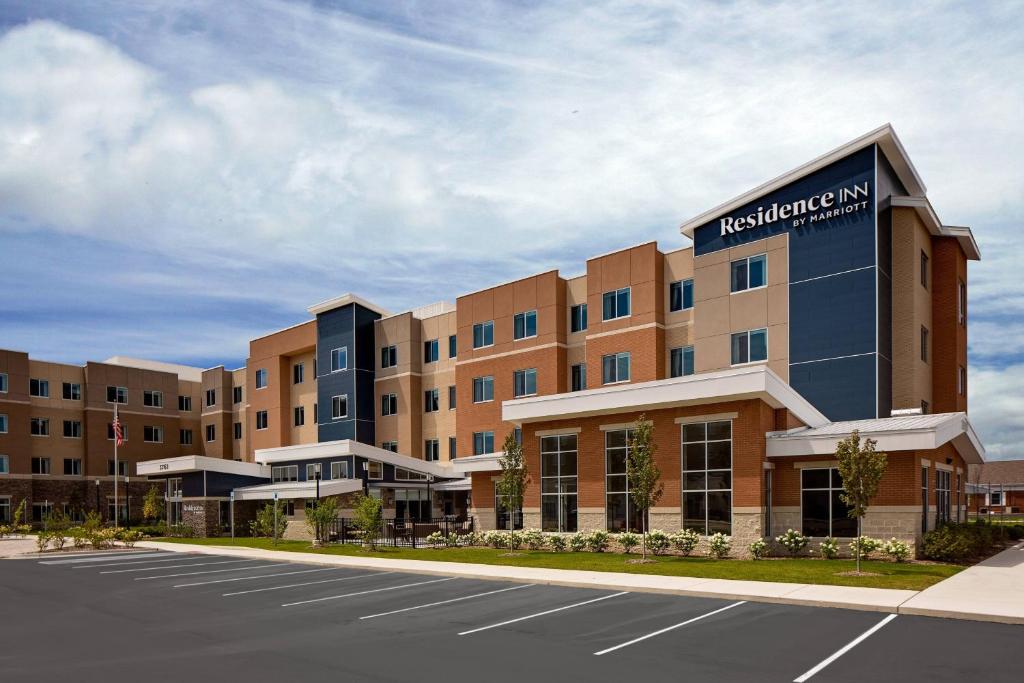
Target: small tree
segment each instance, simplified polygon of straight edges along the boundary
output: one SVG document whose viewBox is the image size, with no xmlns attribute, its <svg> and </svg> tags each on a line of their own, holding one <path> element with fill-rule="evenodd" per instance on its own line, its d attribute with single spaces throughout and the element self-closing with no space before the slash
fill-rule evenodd
<svg viewBox="0 0 1024 683">
<path fill-rule="evenodd" d="M 661 472 L 655 461 L 656 446 L 653 442 L 653 423 L 641 415 L 632 434 L 627 459 L 627 476 L 629 497 L 641 514 L 642 548 L 642 561 L 647 561 L 647 519 L 649 510 L 657 503 L 663 493 L 663 486 L 661 482 Z"/>
<path fill-rule="evenodd" d="M 322 545 L 326 540 L 331 527 L 337 516 L 338 503 L 335 497 L 320 498 L 312 508 L 308 503 L 305 511 L 306 519 L 306 524 L 314 537 L 314 545 Z"/>
<path fill-rule="evenodd" d="M 515 511 L 522 508 L 528 473 L 521 444 L 517 440 L 514 429 L 506 436 L 503 446 L 503 455 L 498 459 L 502 471 L 496 485 L 497 493 L 504 498 L 506 506 L 509 510 L 509 554 L 514 552 L 514 541 Z"/>
<path fill-rule="evenodd" d="M 255 520 L 250 523 L 250 528 L 253 536 L 262 537 L 272 537 L 275 541 L 284 534 L 288 522 L 284 512 L 282 501 L 277 500 L 266 504 L 257 512 Z"/>
<path fill-rule="evenodd" d="M 849 516 L 857 520 L 856 572 L 860 573 L 862 519 L 866 513 L 870 501 L 877 493 L 881 479 L 887 467 L 887 454 L 875 450 L 876 442 L 868 437 L 861 446 L 859 432 L 855 429 L 848 437 L 837 444 L 836 455 L 844 489 L 839 498 L 849 507 Z"/>
<path fill-rule="evenodd" d="M 148 490 L 143 499 L 143 508 L 142 512 L 144 520 L 150 522 L 163 518 L 164 505 L 163 498 L 157 485 L 153 484 Z"/>
<path fill-rule="evenodd" d="M 377 541 L 383 526 L 383 508 L 381 499 L 359 494 L 354 505 L 354 523 L 361 533 L 364 543 L 368 543 L 373 551 L 377 549 Z"/>
<path fill-rule="evenodd" d="M 26 510 L 26 499 L 23 498 L 13 514 L 12 521 L 13 525 L 17 526 L 22 523 L 27 523 Z"/>
</svg>

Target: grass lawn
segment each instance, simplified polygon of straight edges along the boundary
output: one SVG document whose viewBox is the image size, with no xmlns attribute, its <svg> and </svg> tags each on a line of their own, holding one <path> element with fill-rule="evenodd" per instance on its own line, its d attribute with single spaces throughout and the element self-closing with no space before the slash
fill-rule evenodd
<svg viewBox="0 0 1024 683">
<path fill-rule="evenodd" d="M 160 541 L 231 547 L 244 547 L 338 555 L 487 564 L 547 568 L 729 579 L 921 590 L 960 571 L 964 567 L 945 564 L 900 564 L 883 561 L 862 561 L 862 570 L 881 574 L 873 577 L 838 576 L 839 573 L 855 570 L 854 560 L 825 560 L 806 558 L 753 561 L 733 559 L 718 560 L 702 557 L 661 556 L 652 564 L 626 564 L 627 557 L 617 553 L 559 553 L 523 550 L 521 557 L 502 557 L 503 551 L 487 548 L 447 548 L 443 549 L 381 548 L 375 553 L 353 545 L 334 545 L 316 549 L 307 541 L 279 541 L 275 544 L 268 538 L 165 538 Z"/>
</svg>

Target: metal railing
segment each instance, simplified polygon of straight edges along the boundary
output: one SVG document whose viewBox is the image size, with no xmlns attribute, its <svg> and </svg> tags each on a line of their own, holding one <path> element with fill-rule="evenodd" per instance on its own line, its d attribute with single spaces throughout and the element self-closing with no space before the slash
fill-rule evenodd
<svg viewBox="0 0 1024 683">
<path fill-rule="evenodd" d="M 420 547 L 428 545 L 425 540 L 432 533 L 439 532 L 446 536 L 454 532 L 460 535 L 472 533 L 474 520 L 454 517 L 440 517 L 418 520 L 397 518 L 384 519 L 377 541 L 379 545 L 394 547 Z M 326 541 L 330 543 L 350 543 L 359 544 L 364 542 L 364 536 L 351 519 L 337 519 L 329 526 Z"/>
</svg>

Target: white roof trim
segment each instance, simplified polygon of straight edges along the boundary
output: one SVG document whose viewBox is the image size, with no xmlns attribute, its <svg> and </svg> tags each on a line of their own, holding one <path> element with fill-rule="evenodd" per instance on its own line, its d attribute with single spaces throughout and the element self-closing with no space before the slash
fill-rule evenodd
<svg viewBox="0 0 1024 683">
<path fill-rule="evenodd" d="M 317 493 L 316 480 L 295 482 L 281 482 L 233 489 L 235 500 L 272 500 L 276 492 L 279 499 L 286 500 L 315 498 Z M 348 479 L 320 480 L 320 497 L 336 495 L 361 491 L 363 487 L 361 479 Z"/>
<path fill-rule="evenodd" d="M 198 471 L 208 471 L 234 475 L 270 478 L 270 469 L 259 464 L 196 455 L 169 458 L 143 461 L 136 464 L 136 473 L 140 476 L 168 475 Z"/>
<path fill-rule="evenodd" d="M 935 236 L 951 237 L 957 239 L 969 260 L 981 260 L 980 251 L 970 228 L 965 226 L 947 226 L 942 224 L 929 200 L 925 197 L 894 196 L 888 199 L 888 206 L 914 208 L 930 233 Z"/>
<path fill-rule="evenodd" d="M 501 469 L 499 461 L 504 452 L 498 452 L 471 456 L 459 457 L 452 463 L 453 468 L 465 474 L 476 472 L 496 471 Z"/>
<path fill-rule="evenodd" d="M 641 383 L 616 385 L 589 390 L 506 401 L 502 403 L 502 420 L 519 424 L 566 418 L 714 403 L 752 398 L 758 398 L 775 408 L 787 408 L 806 425 L 816 427 L 828 424 L 828 419 L 765 365 L 758 365 Z"/>
<path fill-rule="evenodd" d="M 765 183 L 685 222 L 680 227 L 680 231 L 692 240 L 695 229 L 721 215 L 732 211 L 762 196 L 800 179 L 872 144 L 878 144 L 901 181 L 911 195 L 922 196 L 926 193 L 926 188 L 891 125 L 887 123 L 882 126 Z"/>
<path fill-rule="evenodd" d="M 461 479 L 438 483 L 431 486 L 432 490 L 441 491 L 470 491 L 472 487 L 472 482 L 471 478 L 467 477 Z"/>
<path fill-rule="evenodd" d="M 424 474 L 430 474 L 436 477 L 449 478 L 462 476 L 461 472 L 447 464 L 436 463 L 400 454 L 353 440 L 339 440 L 327 442 L 255 450 L 255 460 L 261 464 L 271 465 L 289 462 L 312 460 L 350 456 L 356 456 L 392 465 Z"/>
<path fill-rule="evenodd" d="M 196 367 L 158 361 L 122 356 L 113 356 L 101 362 L 104 364 L 174 374 L 181 380 L 196 382 L 201 382 L 203 369 Z"/>
<path fill-rule="evenodd" d="M 388 311 L 363 298 L 351 293 L 346 293 L 341 296 L 326 300 L 311 306 L 306 310 L 313 315 L 317 315 L 351 304 L 358 304 L 385 317 L 391 315 Z"/>
</svg>

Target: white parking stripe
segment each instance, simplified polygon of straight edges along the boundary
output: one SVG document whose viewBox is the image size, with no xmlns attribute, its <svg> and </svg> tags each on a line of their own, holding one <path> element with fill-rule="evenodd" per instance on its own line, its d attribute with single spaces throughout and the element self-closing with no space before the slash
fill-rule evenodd
<svg viewBox="0 0 1024 683">
<path fill-rule="evenodd" d="M 598 656 L 606 654 L 648 639 L 701 620 L 741 605 L 746 603 L 746 601 L 739 601 L 705 614 L 693 618 L 688 620 L 645 635 L 615 646 L 593 653 Z"/>
<path fill-rule="evenodd" d="M 208 574 L 215 573 L 219 573 L 235 571 L 246 571 L 281 566 L 274 564 L 266 564 L 240 568 L 232 568 L 216 570 L 207 570 L 196 572 L 179 573 L 168 575 L 164 575 L 141 577 L 136 577 L 134 581 L 151 580 Z"/>
<path fill-rule="evenodd" d="M 818 673 L 847 652 L 879 630 L 897 617 L 897 614 L 888 614 L 884 619 L 823 661 L 799 677 L 794 679 L 794 683 L 803 683 Z"/>
<path fill-rule="evenodd" d="M 81 564 L 70 568 L 72 569 L 90 569 L 100 567 L 135 565 L 161 563 L 168 562 L 207 559 L 211 559 L 210 555 L 196 555 L 192 556 L 186 555 L 165 559 L 153 559 L 145 560 L 133 559 L 129 561 L 101 564 L 83 565 Z"/>
<path fill-rule="evenodd" d="M 628 592 L 619 592 L 593 599 L 537 613 L 466 631 L 458 633 L 459 636 L 467 635 L 515 623 L 522 621 L 547 615 L 613 598 L 628 594 Z"/>
<path fill-rule="evenodd" d="M 507 588 L 480 593 L 437 602 L 399 609 L 383 613 L 374 614 L 360 617 L 360 620 L 370 619 L 385 616 L 426 608 L 448 604 L 485 596 L 531 587 L 534 584 L 527 584 Z"/>
<path fill-rule="evenodd" d="M 238 581 L 259 579 L 310 573 L 328 571 L 336 571 L 344 567 L 327 567 L 329 568 L 311 569 L 305 570 L 262 575 L 246 577 L 239 577 L 183 584 L 174 585 L 173 588 L 182 588 Z"/>
<path fill-rule="evenodd" d="M 282 604 L 281 607 L 287 607 L 314 603 L 351 597 L 368 594 L 408 588 L 453 580 L 458 577 L 449 577 L 445 578 L 432 580 L 382 588 L 344 594 Z"/>
<path fill-rule="evenodd" d="M 222 597 L 234 596 L 292 588 L 329 583 L 339 582 L 354 579 L 378 576 L 382 576 L 394 573 L 395 572 L 377 572 L 317 581 L 269 587 L 222 594 Z"/>
<path fill-rule="evenodd" d="M 255 562 L 260 561 L 255 559 L 247 559 L 243 560 L 232 560 L 181 565 L 173 565 L 165 567 L 157 567 L 139 568 L 116 570 L 110 570 L 99 572 L 99 574 L 112 574 L 161 570 L 181 568 L 187 568 L 199 566 L 214 565 L 233 563 L 238 563 Z"/>
<path fill-rule="evenodd" d="M 59 560 L 39 561 L 38 564 L 51 565 L 76 564 L 94 562 L 101 562 L 114 559 L 126 559 L 129 557 L 142 557 L 164 555 L 167 553 L 157 552 L 139 552 L 137 553 L 102 553 L 90 554 L 84 557 L 68 558 Z"/>
</svg>

